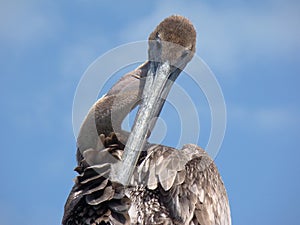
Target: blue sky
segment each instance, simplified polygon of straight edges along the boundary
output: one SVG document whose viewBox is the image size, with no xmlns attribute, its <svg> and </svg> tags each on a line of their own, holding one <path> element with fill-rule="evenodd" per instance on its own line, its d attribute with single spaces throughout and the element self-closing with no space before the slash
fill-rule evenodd
<svg viewBox="0 0 300 225">
<path fill-rule="evenodd" d="M 145 40 L 153 28 L 164 18 L 172 14 L 180 14 L 189 18 L 195 26 L 198 34 L 197 53 L 212 69 L 222 88 L 227 107 L 227 128 L 224 141 L 216 161 L 226 185 L 230 199 L 233 224 L 267 224 L 278 225 L 285 224 L 296 225 L 300 219 L 299 195 L 300 185 L 299 146 L 300 132 L 299 79 L 300 71 L 300 6 L 299 1 L 286 0 L 242 1 L 188 1 L 122 1 L 89 0 L 56 2 L 34 1 L 13 1 L 0 2 L 0 65 L 1 143 L 0 173 L 1 177 L 0 194 L 0 224 L 5 225 L 36 225 L 40 224 L 47 225 L 60 224 L 64 204 L 72 184 L 72 178 L 76 175 L 72 170 L 75 165 L 75 141 L 72 125 L 72 104 L 77 85 L 86 68 L 99 56 L 119 45 L 134 41 Z M 176 144 L 175 136 L 164 141 L 169 145 Z M 185 84 L 187 78 L 182 75 L 177 81 Z M 201 135 L 207 138 L 209 129 L 205 129 Z M 199 101 L 191 88 L 192 100 Z M 201 136 L 198 144 L 202 145 Z"/>
</svg>

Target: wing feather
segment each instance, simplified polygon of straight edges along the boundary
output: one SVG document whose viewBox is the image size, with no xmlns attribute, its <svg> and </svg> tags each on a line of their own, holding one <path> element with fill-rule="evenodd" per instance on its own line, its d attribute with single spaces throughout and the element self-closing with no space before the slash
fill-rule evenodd
<svg viewBox="0 0 300 225">
<path fill-rule="evenodd" d="M 214 163 L 205 151 L 196 145 L 189 144 L 184 146 L 181 151 L 172 148 L 159 145 L 154 145 L 148 149 L 147 156 L 141 164 L 137 171 L 144 175 L 135 176 L 145 180 L 138 180 L 137 183 L 142 183 L 146 184 L 147 188 L 154 191 L 159 191 L 161 197 L 161 201 L 169 211 L 172 218 L 175 224 L 222 225 L 231 225 L 229 204 L 224 184 Z"/>
<path fill-rule="evenodd" d="M 120 151 L 121 146 L 116 145 L 115 141 L 109 141 L 114 138 L 115 134 L 111 134 L 111 135 L 103 139 L 103 134 L 100 138 L 104 141 L 104 149 L 94 149 L 90 148 L 83 152 L 82 160 L 76 170 L 81 172 L 75 179 L 75 184 L 69 196 L 65 206 L 65 211 L 62 223 L 64 225 L 87 225 L 106 224 L 125 225 L 130 224 L 130 219 L 128 213 L 130 206 L 130 199 L 125 195 L 124 186 L 109 180 L 109 176 L 111 169 L 111 164 L 117 162 L 121 157 L 122 151 Z"/>
</svg>

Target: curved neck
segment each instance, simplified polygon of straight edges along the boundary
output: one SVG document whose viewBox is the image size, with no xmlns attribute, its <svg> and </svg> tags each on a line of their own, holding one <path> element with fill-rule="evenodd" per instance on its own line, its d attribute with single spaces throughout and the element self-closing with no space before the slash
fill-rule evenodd
<svg viewBox="0 0 300 225">
<path fill-rule="evenodd" d="M 133 71 L 124 76 L 111 88 L 109 92 L 96 102 L 89 111 L 81 127 L 77 141 L 78 148 L 82 152 L 90 148 L 96 149 L 99 144 L 99 134 L 109 135 L 112 132 L 123 134 L 126 136 L 127 132 L 122 130 L 121 126 L 124 119 L 130 112 L 135 107 L 139 104 L 142 94 L 144 86 L 145 78 L 147 74 L 149 63 L 146 62 Z"/>
</svg>

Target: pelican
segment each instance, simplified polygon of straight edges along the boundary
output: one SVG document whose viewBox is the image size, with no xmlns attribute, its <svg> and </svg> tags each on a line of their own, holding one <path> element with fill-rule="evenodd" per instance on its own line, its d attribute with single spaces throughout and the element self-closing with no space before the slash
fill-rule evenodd
<svg viewBox="0 0 300 225">
<path fill-rule="evenodd" d="M 62 221 L 62 225 L 139 224 L 150 224 L 219 225 L 231 225 L 230 209 L 226 190 L 215 163 L 203 149 L 193 144 L 186 144 L 179 150 L 166 146 L 149 143 L 147 140 L 158 117 L 174 81 L 192 58 L 195 51 L 196 39 L 196 32 L 191 22 L 187 19 L 178 15 L 173 15 L 163 20 L 149 36 L 148 60 L 131 72 L 125 75 L 101 98 L 94 104 L 88 113 L 81 127 L 77 140 L 77 166 L 74 170 L 78 173 L 73 187 L 66 202 Z M 124 119 L 132 109 L 139 106 L 133 127 L 130 133 L 122 130 L 121 125 Z"/>
</svg>

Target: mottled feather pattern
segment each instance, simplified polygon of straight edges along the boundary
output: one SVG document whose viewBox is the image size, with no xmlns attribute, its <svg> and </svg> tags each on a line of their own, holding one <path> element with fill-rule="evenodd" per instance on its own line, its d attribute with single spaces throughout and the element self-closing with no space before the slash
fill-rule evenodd
<svg viewBox="0 0 300 225">
<path fill-rule="evenodd" d="M 221 178 L 214 163 L 203 149 L 193 144 L 184 145 L 181 151 L 169 147 L 158 145 L 152 145 L 148 150 L 147 156 L 137 169 L 135 176 L 135 184 L 141 185 L 145 186 L 144 191 L 146 193 L 150 192 L 153 194 L 152 198 L 157 199 L 163 212 L 167 208 L 166 214 L 172 219 L 172 223 L 166 224 L 188 224 L 227 225 L 231 224 L 230 217 L 230 213 L 226 191 Z M 140 204 L 139 202 L 133 201 L 133 204 Z M 218 215 L 216 218 L 214 215 Z"/>
<path fill-rule="evenodd" d="M 110 164 L 121 159 L 124 146 L 118 139 L 116 134 L 112 133 L 110 136 L 99 135 L 105 148 L 100 150 L 89 149 L 83 153 L 85 161 L 89 160 L 90 166 L 84 168 L 82 173 L 76 177 L 75 183 L 66 205 L 67 214 L 63 224 L 88 224 L 154 224 L 219 225 L 230 225 L 230 213 L 226 191 L 221 178 L 214 163 L 203 149 L 195 145 L 190 144 L 183 146 L 182 150 L 177 150 L 173 148 L 160 145 L 148 145 L 134 174 L 131 185 L 125 188 L 119 184 L 109 181 Z M 68 212 L 69 208 L 74 210 Z"/>
<path fill-rule="evenodd" d="M 89 149 L 83 152 L 83 159 L 80 163 L 80 166 L 75 169 L 82 172 L 75 178 L 75 184 L 70 194 L 65 207 L 65 214 L 63 220 L 63 225 L 88 225 L 111 224 L 121 225 L 122 224 L 129 224 L 129 218 L 128 211 L 130 207 L 131 201 L 125 194 L 125 190 L 123 186 L 109 180 L 109 176 L 112 163 L 120 159 L 124 145 L 118 141 L 114 133 L 106 137 L 103 134 L 99 135 L 105 149 Z"/>
</svg>

